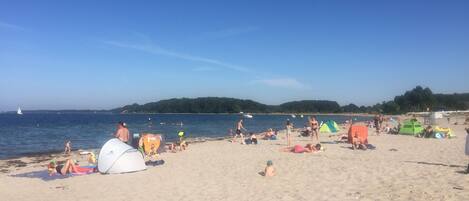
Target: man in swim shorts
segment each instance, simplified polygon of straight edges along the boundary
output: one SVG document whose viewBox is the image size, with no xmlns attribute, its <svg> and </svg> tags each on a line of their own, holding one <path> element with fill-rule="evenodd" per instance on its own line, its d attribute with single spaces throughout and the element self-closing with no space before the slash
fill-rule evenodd
<svg viewBox="0 0 469 201">
<path fill-rule="evenodd" d="M 237 124 L 235 137 L 234 137 L 233 141 L 236 141 L 236 139 L 239 135 L 241 139 L 241 143 L 244 144 L 245 142 L 243 134 L 241 129 L 242 129 L 246 130 L 243 125 L 243 119 L 240 119 Z"/>
<path fill-rule="evenodd" d="M 119 121 L 117 126 L 117 130 L 114 136 L 120 140 L 125 143 L 129 143 L 129 136 L 130 134 L 128 129 L 127 128 L 125 123 L 121 121 Z"/>
</svg>

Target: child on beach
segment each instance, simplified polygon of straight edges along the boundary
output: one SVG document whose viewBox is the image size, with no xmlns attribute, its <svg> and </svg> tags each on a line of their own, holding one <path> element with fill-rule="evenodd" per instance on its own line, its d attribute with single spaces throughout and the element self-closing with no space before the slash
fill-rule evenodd
<svg viewBox="0 0 469 201">
<path fill-rule="evenodd" d="M 293 124 L 289 121 L 291 120 L 287 119 L 286 126 L 286 134 L 287 146 L 288 148 L 291 144 L 291 132 L 293 131 L 291 131 L 293 127 Z"/>
<path fill-rule="evenodd" d="M 264 172 L 264 176 L 266 177 L 270 177 L 275 176 L 275 170 L 273 166 L 273 163 L 270 159 L 268 162 L 267 160 L 267 165 Z"/>
<path fill-rule="evenodd" d="M 64 154 L 68 154 L 67 155 L 71 153 L 71 142 L 72 141 L 68 140 L 64 143 Z"/>
<path fill-rule="evenodd" d="M 250 140 L 251 140 L 251 144 L 256 144 L 257 146 L 258 143 L 257 138 L 255 134 L 256 133 L 251 133 Z"/>
</svg>

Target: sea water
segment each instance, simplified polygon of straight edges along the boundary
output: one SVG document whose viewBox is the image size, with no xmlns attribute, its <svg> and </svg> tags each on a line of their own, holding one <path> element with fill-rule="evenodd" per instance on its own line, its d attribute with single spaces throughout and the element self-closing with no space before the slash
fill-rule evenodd
<svg viewBox="0 0 469 201">
<path fill-rule="evenodd" d="M 111 139 L 116 130 L 117 122 L 122 121 L 126 123 L 131 135 L 135 133 L 156 133 L 163 134 L 167 141 L 175 140 L 179 131 L 184 130 L 187 137 L 193 138 L 202 137 L 211 138 L 228 136 L 231 128 L 234 132 L 237 122 L 242 116 L 238 114 L 111 114 L 77 113 L 70 114 L 42 113 L 25 113 L 24 115 L 10 114 L 0 114 L 0 159 L 16 157 L 26 155 L 62 151 L 65 140 L 71 140 L 73 149 L 89 149 L 100 148 L 107 140 Z M 283 129 L 287 118 L 297 127 L 303 127 L 307 122 L 307 116 L 293 118 L 289 115 L 269 115 L 253 114 L 254 118 L 248 119 L 244 118 L 244 125 L 249 132 L 265 132 L 268 128 Z M 340 124 L 346 121 L 351 116 L 335 115 L 317 115 L 319 121 L 333 120 Z M 369 117 L 353 117 L 357 121 L 369 120 Z"/>
</svg>

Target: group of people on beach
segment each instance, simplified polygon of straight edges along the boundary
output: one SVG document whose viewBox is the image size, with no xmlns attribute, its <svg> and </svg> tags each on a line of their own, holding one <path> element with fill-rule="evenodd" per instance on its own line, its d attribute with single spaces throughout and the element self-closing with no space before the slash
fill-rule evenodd
<svg viewBox="0 0 469 201">
<path fill-rule="evenodd" d="M 292 146 L 292 135 L 294 131 L 294 124 L 288 119 L 286 120 L 285 129 L 286 147 L 280 149 L 281 152 L 304 153 L 314 153 L 322 150 L 323 148 L 319 140 L 319 131 L 320 125 L 315 116 L 309 117 L 304 131 L 311 137 L 311 143 L 309 143 L 304 146 L 297 144 Z M 66 175 L 70 173 L 80 174 L 81 173 L 96 171 L 95 169 L 84 168 L 79 166 L 74 160 L 70 158 L 63 162 L 63 164 L 59 165 L 54 161 L 49 164 L 48 169 L 50 174 L 55 174 Z M 257 134 L 250 132 L 249 137 L 245 138 L 243 131 L 247 132 L 247 130 L 243 124 L 243 119 L 240 119 L 236 124 L 236 130 L 233 136 L 232 142 L 236 142 L 239 137 L 242 144 L 258 144 Z M 113 136 L 123 142 L 127 144 L 131 145 L 130 133 L 125 122 L 120 121 L 117 125 L 117 129 Z M 376 129 L 376 133 L 378 136 L 383 129 L 383 123 L 385 119 L 383 115 L 376 115 L 373 119 L 373 125 Z M 274 140 L 278 139 L 278 130 L 269 129 L 260 135 L 261 139 L 266 140 Z M 353 149 L 362 149 L 366 150 L 368 146 L 361 141 L 364 141 L 357 136 L 352 136 L 351 144 Z M 269 160 L 264 172 L 264 176 L 275 176 L 275 170 L 273 166 L 273 162 Z M 71 153 L 71 141 L 65 141 L 64 151 L 66 155 Z M 181 150 L 185 150 L 187 146 L 180 131 L 179 145 Z M 465 154 L 469 156 L 469 128 L 465 128 L 467 133 Z M 168 149 L 174 151 L 176 150 L 176 143 L 172 143 L 168 145 Z M 340 135 L 338 140 L 347 140 L 347 136 L 344 134 Z M 467 172 L 469 175 L 469 165 L 468 163 Z M 348 125 L 352 125 L 352 120 L 350 120 Z M 429 132 L 426 128 L 424 132 Z M 318 141 L 315 145 L 314 141 Z"/>
<path fill-rule="evenodd" d="M 92 171 L 96 171 L 96 169 L 92 169 L 80 167 L 71 157 L 59 164 L 54 160 L 51 161 L 48 166 L 48 170 L 50 175 L 56 174 L 65 175 L 73 173 L 74 174 L 79 174 L 88 172 Z M 151 134 L 147 133 L 141 134 L 139 138 L 138 143 L 132 142 L 134 141 L 131 137 L 130 132 L 125 122 L 119 121 L 117 124 L 117 128 L 113 136 L 118 139 L 122 142 L 129 145 L 134 147 L 141 151 L 143 156 L 147 157 L 147 154 L 143 149 L 144 143 L 142 142 L 143 136 L 148 135 L 152 135 L 159 136 L 161 140 L 160 143 L 163 142 L 161 134 Z M 179 131 L 178 136 L 179 141 L 174 142 L 160 145 L 166 147 L 164 148 L 172 152 L 187 150 L 188 144 L 185 140 L 185 135 L 184 131 Z M 72 150 L 71 145 L 71 141 L 67 140 L 64 144 L 64 155 L 70 155 Z M 157 151 L 158 147 L 152 147 L 151 152 L 147 153 L 153 156 L 158 154 Z M 89 158 L 94 158 L 94 160 L 88 160 L 96 163 L 96 158 L 92 152 L 88 152 Z M 256 143 L 258 141 L 252 140 Z"/>
</svg>

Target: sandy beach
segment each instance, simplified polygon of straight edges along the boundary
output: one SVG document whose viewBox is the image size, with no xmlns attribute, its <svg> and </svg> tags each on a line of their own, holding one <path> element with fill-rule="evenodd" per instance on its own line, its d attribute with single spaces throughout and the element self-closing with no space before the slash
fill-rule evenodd
<svg viewBox="0 0 469 201">
<path fill-rule="evenodd" d="M 370 130 L 369 142 L 376 146 L 375 150 L 351 150 L 349 144 L 332 144 L 335 139 L 322 135 L 321 141 L 327 150 L 323 152 L 308 154 L 292 154 L 278 151 L 285 146 L 285 140 L 267 141 L 261 140 L 259 145 L 242 145 L 223 140 L 192 144 L 187 151 L 175 153 L 165 153 L 160 156 L 166 163 L 160 166 L 151 167 L 141 172 L 113 175 L 94 174 L 47 181 L 37 178 L 29 178 L 13 176 L 28 172 L 44 170 L 49 157 L 26 157 L 0 161 L 1 170 L 0 177 L 0 199 L 5 201 L 22 200 L 161 200 L 324 200 L 469 200 L 469 175 L 463 174 L 469 160 L 464 154 L 465 133 L 463 125 L 450 125 L 457 135 L 455 139 L 425 139 L 400 135 L 385 135 L 377 136 Z M 264 168 L 267 160 L 272 160 L 277 172 L 276 177 L 266 178 L 259 174 Z M 309 142 L 309 138 L 294 137 L 294 143 L 303 145 Z M 81 162 L 87 160 L 75 153 L 74 157 Z"/>
</svg>

